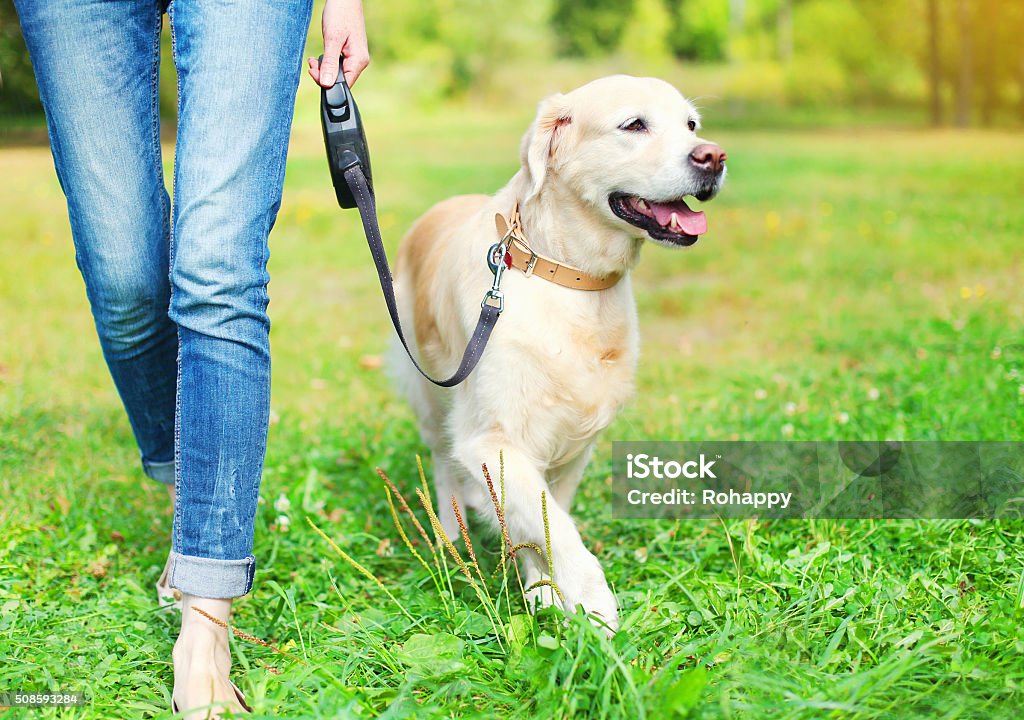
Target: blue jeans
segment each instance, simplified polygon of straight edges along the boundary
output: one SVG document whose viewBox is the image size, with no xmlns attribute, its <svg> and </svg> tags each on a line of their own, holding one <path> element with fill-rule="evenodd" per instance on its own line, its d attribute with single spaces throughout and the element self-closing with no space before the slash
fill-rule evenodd
<svg viewBox="0 0 1024 720">
<path fill-rule="evenodd" d="M 143 468 L 150 477 L 176 486 L 170 585 L 190 594 L 211 598 L 234 598 L 250 591 L 256 564 L 252 552 L 255 515 L 268 431 L 270 368 L 267 282 L 268 238 L 280 205 L 290 127 L 312 0 L 174 0 L 168 7 L 163 0 L 15 0 L 44 105 L 57 176 L 67 199 L 74 245 L 103 352 L 141 452 Z M 159 40 L 165 9 L 169 18 L 179 85 L 173 204 L 164 185 L 158 107 Z"/>
</svg>

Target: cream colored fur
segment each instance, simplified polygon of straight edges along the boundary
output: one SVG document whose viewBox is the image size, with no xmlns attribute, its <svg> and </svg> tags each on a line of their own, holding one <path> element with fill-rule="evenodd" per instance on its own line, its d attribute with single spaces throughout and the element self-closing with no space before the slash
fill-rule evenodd
<svg viewBox="0 0 1024 720">
<path fill-rule="evenodd" d="M 512 269 L 503 275 L 505 307 L 479 366 L 462 385 L 441 390 L 421 378 L 397 344 L 392 363 L 418 418 L 422 436 L 432 450 L 436 492 L 443 526 L 454 537 L 458 531 L 450 499 L 496 520 L 481 470 L 484 462 L 496 478 L 500 451 L 504 454 L 506 485 L 505 509 L 512 542 L 545 545 L 540 496 L 548 493 L 554 579 L 571 609 L 580 604 L 614 631 L 618 625 L 616 601 L 597 559 L 585 546 L 568 511 L 599 432 L 610 424 L 632 392 L 638 353 L 638 326 L 630 276 L 646 233 L 613 215 L 608 196 L 616 191 L 665 200 L 683 196 L 694 182 L 686 157 L 703 141 L 686 126 L 698 113 L 673 87 L 657 79 L 613 76 L 544 100 L 522 144 L 522 168 L 495 196 L 459 196 L 440 203 L 418 220 L 402 241 L 395 271 L 400 315 L 424 367 L 436 377 L 448 376 L 457 365 L 478 317 L 480 302 L 492 278 L 485 261 L 487 248 L 497 240 L 494 217 L 520 203 L 526 238 L 535 251 L 597 275 L 622 271 L 624 278 L 612 288 L 597 292 L 568 289 Z M 543 577 L 546 562 L 526 551 L 524 569 L 528 585 Z M 621 130 L 623 122 L 642 115 L 651 127 L 644 138 Z M 551 602 L 550 590 L 531 593 L 539 602 Z"/>
</svg>

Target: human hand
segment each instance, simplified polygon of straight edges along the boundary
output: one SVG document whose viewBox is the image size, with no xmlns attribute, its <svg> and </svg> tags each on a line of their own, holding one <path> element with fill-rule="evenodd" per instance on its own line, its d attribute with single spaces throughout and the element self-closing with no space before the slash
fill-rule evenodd
<svg viewBox="0 0 1024 720">
<path fill-rule="evenodd" d="M 344 65 L 342 69 L 347 84 L 351 87 L 370 62 L 362 4 L 361 0 L 326 0 L 322 18 L 322 28 L 324 43 L 323 63 L 312 57 L 308 59 L 309 73 L 313 80 L 323 87 L 328 88 L 333 86 L 337 80 L 339 55 L 344 55 Z"/>
</svg>

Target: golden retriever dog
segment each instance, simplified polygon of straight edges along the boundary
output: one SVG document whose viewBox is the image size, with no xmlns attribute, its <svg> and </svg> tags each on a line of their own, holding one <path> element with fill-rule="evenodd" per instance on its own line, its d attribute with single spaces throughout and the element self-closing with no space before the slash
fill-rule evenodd
<svg viewBox="0 0 1024 720">
<path fill-rule="evenodd" d="M 617 604 L 598 559 L 585 547 L 569 510 L 599 432 L 610 424 L 632 392 L 638 353 L 638 319 L 629 277 L 646 239 L 673 249 L 691 245 L 707 230 L 704 215 L 687 207 L 685 195 L 704 201 L 717 194 L 725 178 L 725 152 L 698 136 L 699 113 L 674 87 L 659 79 L 612 76 L 545 99 L 521 146 L 521 169 L 496 195 L 458 196 L 437 204 L 415 223 L 400 244 L 394 277 L 400 314 L 411 333 L 410 343 L 426 370 L 440 377 L 457 367 L 494 274 L 487 264 L 488 252 L 517 208 L 515 264 L 503 273 L 504 308 L 477 368 L 464 383 L 450 389 L 437 388 L 419 376 L 396 342 L 392 366 L 418 418 L 421 434 L 431 449 L 440 519 L 449 536 L 459 536 L 451 499 L 496 523 L 497 518 L 480 465 L 486 464 L 496 479 L 500 451 L 504 459 L 506 489 L 503 503 L 510 540 L 546 548 L 540 494 L 548 495 L 553 578 L 569 611 L 580 605 L 610 633 L 618 629 Z M 547 576 L 548 559 L 523 551 L 520 560 L 529 602 L 559 602 L 546 584 L 529 588 Z"/>
</svg>

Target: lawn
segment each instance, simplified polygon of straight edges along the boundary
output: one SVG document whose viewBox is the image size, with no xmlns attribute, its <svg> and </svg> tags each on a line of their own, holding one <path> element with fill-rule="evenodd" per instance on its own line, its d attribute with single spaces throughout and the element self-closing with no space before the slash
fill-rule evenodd
<svg viewBox="0 0 1024 720">
<path fill-rule="evenodd" d="M 602 438 L 574 510 L 585 540 L 599 554 L 622 608 L 623 630 L 609 642 L 580 618 L 526 617 L 517 595 L 486 574 L 500 562 L 498 540 L 477 536 L 474 542 L 493 602 L 481 598 L 451 559 L 420 564 L 395 527 L 378 466 L 412 499 L 421 444 L 410 411 L 393 392 L 377 361 L 387 345 L 389 322 L 354 211 L 337 210 L 326 173 L 312 93 L 300 97 L 282 211 L 272 238 L 273 416 L 256 538 L 257 586 L 236 605 L 235 625 L 288 654 L 242 639 L 234 643 L 235 678 L 263 717 L 549 717 L 1012 718 L 1024 704 L 1024 523 L 960 521 L 615 521 L 610 516 L 611 441 L 631 439 L 1024 439 L 1024 135 L 887 130 L 715 131 L 715 117 L 705 117 L 706 134 L 729 150 L 730 177 L 722 196 L 707 206 L 710 234 L 688 251 L 646 247 L 635 282 L 644 341 L 636 397 Z M 153 587 L 169 548 L 171 513 L 164 489 L 142 478 L 129 429 L 102 360 L 73 258 L 65 210 L 46 147 L 0 148 L 0 690 L 85 689 L 91 701 L 78 709 L 8 711 L 7 717 L 168 717 L 176 617 L 155 607 Z M 530 108 L 496 111 L 450 107 L 428 113 L 406 112 L 370 86 L 361 97 L 370 132 L 382 226 L 391 250 L 415 216 L 449 194 L 496 190 L 513 172 Z M 361 574 L 306 522 L 308 518 L 378 581 Z"/>
</svg>

